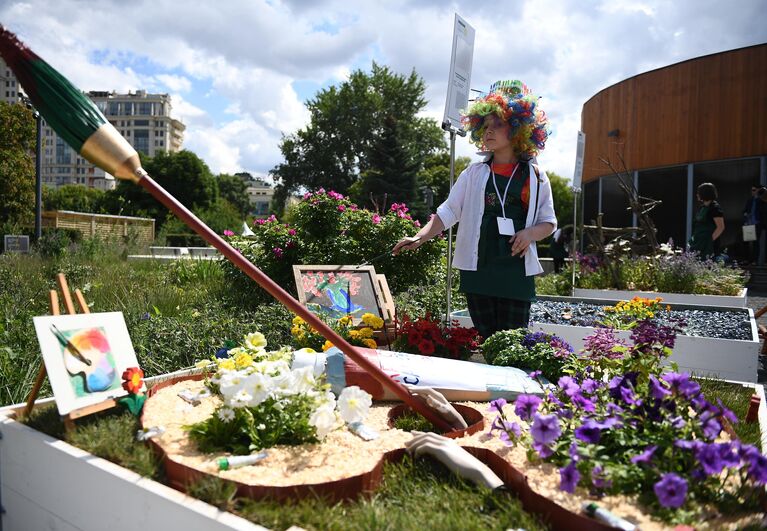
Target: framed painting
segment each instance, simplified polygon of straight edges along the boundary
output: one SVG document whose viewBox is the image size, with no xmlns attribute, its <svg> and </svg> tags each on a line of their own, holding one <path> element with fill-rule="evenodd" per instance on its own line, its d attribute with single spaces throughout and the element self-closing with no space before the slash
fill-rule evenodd
<svg viewBox="0 0 767 531">
<path fill-rule="evenodd" d="M 373 266 L 325 265 L 294 265 L 293 268 L 299 301 L 314 313 L 328 319 L 337 319 L 346 315 L 351 315 L 355 324 L 359 324 L 362 314 L 369 313 L 386 320 L 388 316 L 382 311 L 383 303 L 379 282 Z"/>
<path fill-rule="evenodd" d="M 100 313 L 35 317 L 33 321 L 47 372 L 59 413 L 63 416 L 75 410 L 103 402 L 109 399 L 124 396 L 128 393 L 122 388 L 122 373 L 130 367 L 138 367 L 137 359 L 121 312 Z"/>
</svg>

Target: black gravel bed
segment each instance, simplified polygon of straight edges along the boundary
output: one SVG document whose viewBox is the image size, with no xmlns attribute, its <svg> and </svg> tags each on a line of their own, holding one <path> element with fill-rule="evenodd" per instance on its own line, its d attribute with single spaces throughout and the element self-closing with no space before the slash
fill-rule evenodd
<svg viewBox="0 0 767 531">
<path fill-rule="evenodd" d="M 689 310 L 664 311 L 659 313 L 654 320 L 660 324 L 669 325 L 681 324 L 683 335 L 724 339 L 751 340 L 751 326 L 748 311 L 741 311 Z M 581 302 L 569 302 L 541 300 L 532 304 L 530 322 L 578 326 L 597 327 L 605 316 L 604 305 Z"/>
</svg>

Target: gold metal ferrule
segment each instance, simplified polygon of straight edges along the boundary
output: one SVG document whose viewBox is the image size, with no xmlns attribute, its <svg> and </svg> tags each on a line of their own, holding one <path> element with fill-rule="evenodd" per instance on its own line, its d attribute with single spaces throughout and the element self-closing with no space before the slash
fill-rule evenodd
<svg viewBox="0 0 767 531">
<path fill-rule="evenodd" d="M 80 153 L 83 157 L 115 177 L 119 179 L 132 181 L 136 183 L 142 178 L 145 173 L 142 168 L 137 152 L 119 133 L 110 123 L 105 123 L 94 132 L 83 144 Z"/>
</svg>

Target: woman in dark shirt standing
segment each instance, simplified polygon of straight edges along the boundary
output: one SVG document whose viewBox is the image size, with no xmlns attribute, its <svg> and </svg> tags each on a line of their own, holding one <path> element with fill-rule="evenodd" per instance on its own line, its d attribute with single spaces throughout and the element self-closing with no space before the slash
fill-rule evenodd
<svg viewBox="0 0 767 531">
<path fill-rule="evenodd" d="M 690 250 L 698 252 L 702 259 L 714 258 L 721 251 L 720 238 L 725 228 L 723 211 L 717 200 L 718 196 L 716 187 L 711 183 L 702 183 L 697 190 L 697 198 L 703 204 L 695 215 L 693 222 L 692 236 L 690 242 Z"/>
</svg>

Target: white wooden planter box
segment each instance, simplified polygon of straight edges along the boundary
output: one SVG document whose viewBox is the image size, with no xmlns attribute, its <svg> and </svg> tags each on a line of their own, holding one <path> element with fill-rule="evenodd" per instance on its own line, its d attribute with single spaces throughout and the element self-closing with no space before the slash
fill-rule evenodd
<svg viewBox="0 0 767 531">
<path fill-rule="evenodd" d="M 675 346 L 668 361 L 677 363 L 680 370 L 707 377 L 748 382 L 758 382 L 758 361 L 760 345 L 752 309 L 733 309 L 731 311 L 748 312 L 751 328 L 751 340 L 719 339 L 693 336 L 677 335 Z M 572 345 L 576 352 L 584 347 L 584 338 L 594 333 L 593 327 L 540 323 L 531 321 L 529 326 L 531 330 L 557 335 Z M 451 314 L 462 326 L 471 327 L 472 322 L 467 310 L 460 310 Z M 631 331 L 617 331 L 615 335 L 629 342 Z M 566 297 L 545 297 L 550 300 L 566 300 Z M 605 302 L 583 299 L 579 302 L 596 303 Z M 675 309 L 691 309 L 678 305 L 671 305 Z M 727 308 L 708 308 L 726 312 Z"/>
<path fill-rule="evenodd" d="M 0 503 L 2 507 L 0 525 L 2 531 L 60 530 L 129 531 L 157 529 L 189 531 L 203 530 L 208 531 L 238 530 L 245 531 L 266 531 L 262 527 L 163 485 L 75 447 L 41 433 L 13 420 L 13 412 L 23 410 L 23 405 L 0 407 Z M 49 403 L 52 399 L 44 399 L 37 404 Z"/>
<path fill-rule="evenodd" d="M 667 304 L 681 304 L 714 307 L 729 307 L 746 308 L 747 288 L 743 289 L 740 294 L 731 296 L 719 295 L 690 294 L 637 291 L 627 291 L 617 290 L 573 288 L 573 297 L 608 300 L 612 301 L 629 300 L 636 296 L 651 298 L 661 297 Z"/>
</svg>

